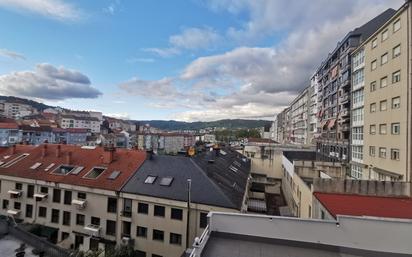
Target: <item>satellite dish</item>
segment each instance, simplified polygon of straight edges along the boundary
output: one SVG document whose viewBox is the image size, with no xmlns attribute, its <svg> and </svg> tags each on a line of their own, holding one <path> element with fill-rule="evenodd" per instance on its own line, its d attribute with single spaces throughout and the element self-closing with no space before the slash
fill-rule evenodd
<svg viewBox="0 0 412 257">
<path fill-rule="evenodd" d="M 188 151 L 188 155 L 190 156 L 194 156 L 195 154 L 195 149 L 192 147 L 190 147 Z"/>
</svg>

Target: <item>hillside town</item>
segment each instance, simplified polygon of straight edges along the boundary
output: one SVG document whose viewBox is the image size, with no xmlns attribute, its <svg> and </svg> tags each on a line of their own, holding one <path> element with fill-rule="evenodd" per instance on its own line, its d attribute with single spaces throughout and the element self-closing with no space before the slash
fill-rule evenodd
<svg viewBox="0 0 412 257">
<path fill-rule="evenodd" d="M 372 19 L 347 31 L 323 59 L 319 57 L 317 68 L 297 96 L 266 126 L 234 131 L 221 127 L 186 130 L 166 130 L 136 121 L 110 117 L 99 111 L 81 111 L 58 107 L 39 109 L 23 101 L 2 99 L 0 106 L 0 254 L 3 249 L 16 256 L 83 257 L 152 257 L 323 256 L 350 257 L 377 256 L 412 256 L 412 212 L 412 0 L 407 0 L 397 10 L 387 9 Z"/>
</svg>

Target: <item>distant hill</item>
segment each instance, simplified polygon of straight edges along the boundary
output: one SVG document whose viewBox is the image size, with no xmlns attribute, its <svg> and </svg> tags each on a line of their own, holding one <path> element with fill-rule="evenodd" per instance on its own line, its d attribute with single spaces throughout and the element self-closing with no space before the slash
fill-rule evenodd
<svg viewBox="0 0 412 257">
<path fill-rule="evenodd" d="M 224 119 L 222 120 L 213 121 L 205 122 L 187 122 L 171 120 L 148 120 L 136 121 L 142 124 L 148 124 L 152 127 L 165 130 L 197 130 L 206 128 L 211 127 L 220 127 L 220 128 L 224 127 L 228 129 L 253 128 L 263 127 L 271 123 L 271 121 L 263 120 L 257 120 L 235 119 Z"/>
<path fill-rule="evenodd" d="M 53 108 L 53 106 L 48 106 L 48 105 L 31 100 L 17 97 L 11 96 L 6 96 L 0 95 L 0 100 L 4 100 L 6 101 L 20 103 L 30 105 L 40 111 L 41 111 L 48 108 Z"/>
</svg>

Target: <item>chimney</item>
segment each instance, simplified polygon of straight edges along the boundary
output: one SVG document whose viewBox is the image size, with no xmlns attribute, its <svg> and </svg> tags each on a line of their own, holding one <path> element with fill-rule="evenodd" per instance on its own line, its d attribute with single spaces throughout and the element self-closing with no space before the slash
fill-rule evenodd
<svg viewBox="0 0 412 257">
<path fill-rule="evenodd" d="M 67 153 L 66 160 L 66 164 L 70 165 L 72 161 L 72 152 L 70 151 L 68 152 Z"/>
<path fill-rule="evenodd" d="M 45 157 L 47 154 L 47 144 L 43 144 L 42 151 L 42 156 L 40 157 L 44 158 L 45 158 Z"/>
<path fill-rule="evenodd" d="M 104 149 L 103 156 L 103 163 L 105 164 L 109 164 L 113 162 L 114 160 L 114 156 L 116 149 L 113 145 L 112 143 L 109 147 L 105 147 Z"/>
<path fill-rule="evenodd" d="M 56 156 L 58 159 L 61 155 L 61 145 L 57 145 L 56 152 Z"/>
<path fill-rule="evenodd" d="M 12 155 L 16 153 L 16 146 L 17 145 L 13 144 L 10 149 L 10 154 Z"/>
</svg>

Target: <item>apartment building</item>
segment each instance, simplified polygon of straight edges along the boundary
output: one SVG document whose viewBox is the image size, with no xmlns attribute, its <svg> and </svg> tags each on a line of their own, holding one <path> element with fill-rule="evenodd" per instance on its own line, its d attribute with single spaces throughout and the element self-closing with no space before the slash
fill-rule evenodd
<svg viewBox="0 0 412 257">
<path fill-rule="evenodd" d="M 315 145 L 316 143 L 316 139 L 319 135 L 318 130 L 319 125 L 318 114 L 320 107 L 318 100 L 318 91 L 319 89 L 318 78 L 315 74 L 311 79 L 310 85 L 308 89 L 309 102 L 308 113 L 308 144 Z"/>
<path fill-rule="evenodd" d="M 363 159 L 364 167 L 359 177 L 366 179 L 401 181 L 411 181 L 412 160 L 411 125 L 411 93 L 412 77 L 411 38 L 412 2 L 408 1 L 382 26 L 363 43 L 362 47 L 365 53 L 365 77 L 364 104 L 365 108 L 363 146 Z"/>
<path fill-rule="evenodd" d="M 37 226 L 36 233 L 65 248 L 86 250 L 109 249 L 120 243 L 130 244 L 135 247 L 139 257 L 151 253 L 160 256 L 180 257 L 186 247 L 186 239 L 192 240 L 202 232 L 207 222 L 206 215 L 210 210 L 240 212 L 246 210 L 247 193 L 250 164 L 242 155 L 230 149 L 210 151 L 192 158 L 180 156 L 151 156 L 142 151 L 119 149 L 111 147 L 82 147 L 70 145 L 60 145 L 44 144 L 39 146 L 25 145 L 16 145 L 7 149 L 3 148 L 0 154 L 0 214 L 13 217 L 15 221 Z M 190 204 L 188 209 L 188 179 L 192 179 L 190 191 Z"/>
<path fill-rule="evenodd" d="M 0 146 L 3 147 L 8 146 L 12 144 L 14 144 L 20 141 L 21 136 L 20 136 L 18 124 L 12 119 L 6 118 L 0 118 Z"/>
<path fill-rule="evenodd" d="M 354 51 L 352 58 L 352 68 L 351 109 L 351 154 L 350 158 L 351 162 L 351 166 L 350 177 L 357 179 L 362 179 L 363 164 L 363 150 L 364 120 L 365 115 L 364 110 L 364 97 L 365 75 L 365 49 L 361 47 Z"/>
<path fill-rule="evenodd" d="M 12 102 L 2 101 L 4 102 L 0 102 L 0 114 L 8 118 L 16 119 L 20 118 L 37 113 L 37 110 L 31 106 L 26 104 L 16 102 Z"/>
<path fill-rule="evenodd" d="M 290 143 L 295 144 L 304 145 L 308 144 L 308 107 L 309 103 L 308 99 L 310 98 L 308 88 L 305 88 L 294 100 L 291 104 L 291 121 L 292 131 L 290 137 L 292 139 Z"/>
<path fill-rule="evenodd" d="M 60 144 L 64 143 L 64 144 L 85 145 L 87 141 L 87 136 L 89 136 L 90 132 L 86 129 L 66 128 L 68 129 L 56 128 L 52 128 L 52 139 L 51 143 Z"/>
<path fill-rule="evenodd" d="M 358 28 L 350 32 L 338 43 L 336 47 L 321 64 L 316 74 L 319 83 L 318 98 L 321 108 L 319 113 L 320 123 L 320 136 L 317 140 L 317 145 L 318 159 L 326 161 L 340 161 L 349 164 L 350 144 L 350 111 L 351 103 L 350 99 L 352 78 L 351 69 L 351 55 L 354 49 L 371 35 L 391 17 L 396 11 L 389 9 L 384 12 L 370 21 Z"/>
<path fill-rule="evenodd" d="M 98 118 L 90 116 L 77 116 L 70 114 L 61 114 L 59 120 L 59 126 L 62 128 L 73 128 L 90 129 L 90 131 L 94 133 L 98 133 L 100 132 L 100 128 L 101 122 Z"/>
</svg>

